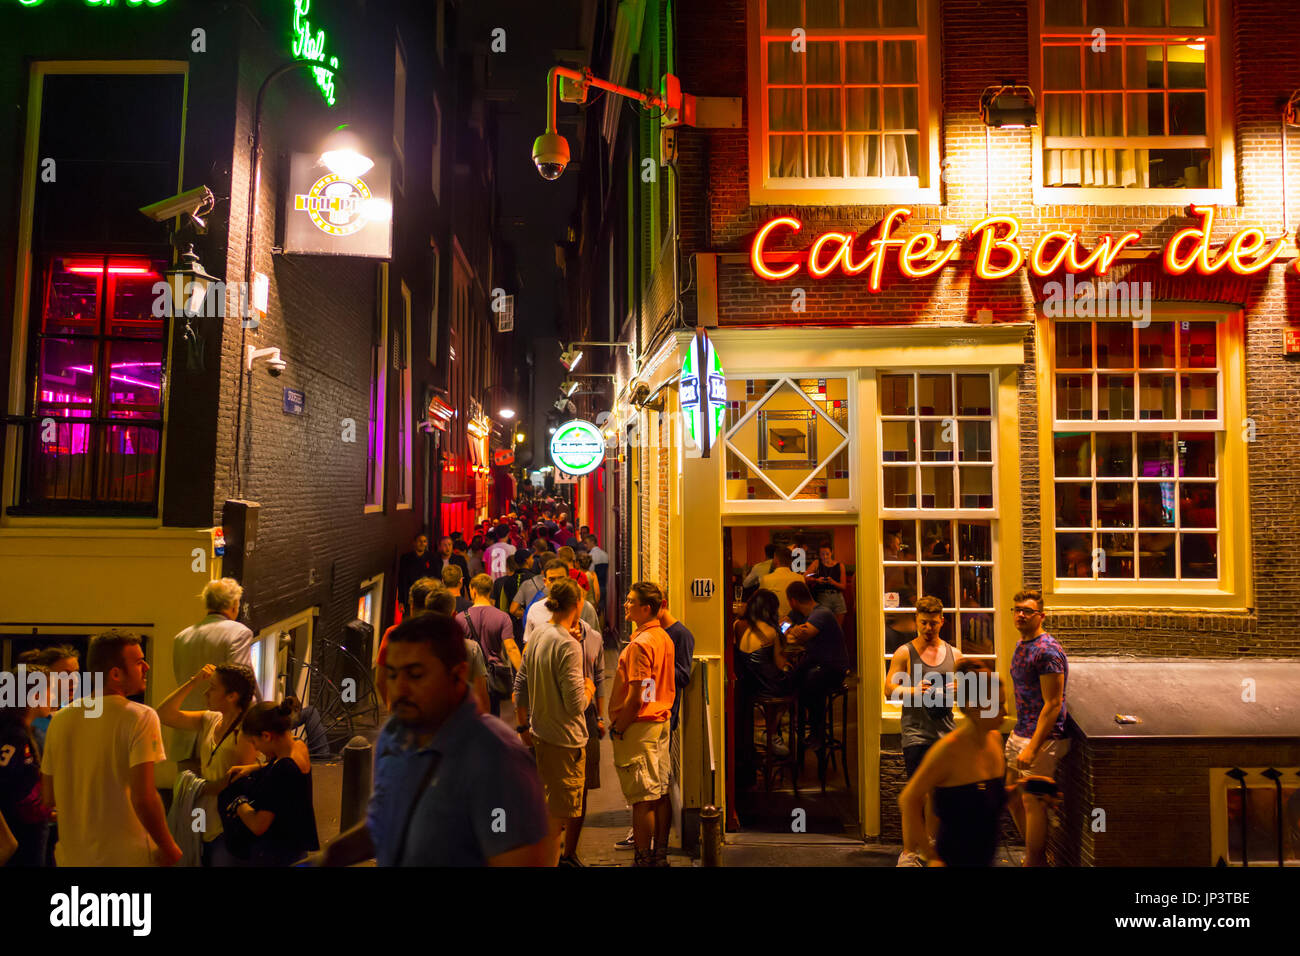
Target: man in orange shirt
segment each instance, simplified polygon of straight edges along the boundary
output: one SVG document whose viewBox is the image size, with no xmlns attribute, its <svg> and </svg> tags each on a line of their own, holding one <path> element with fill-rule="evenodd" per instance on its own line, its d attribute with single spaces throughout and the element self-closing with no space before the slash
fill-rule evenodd
<svg viewBox="0 0 1300 956">
<path fill-rule="evenodd" d="M 636 866 L 667 866 L 667 843 L 671 814 L 669 796 L 670 755 L 669 748 L 670 719 L 675 697 L 674 644 L 657 619 L 664 599 L 661 589 L 653 583 L 639 582 L 631 587 L 624 604 L 625 618 L 635 626 L 631 641 L 620 655 L 609 701 L 613 755 L 622 790 L 632 808 Z"/>
</svg>

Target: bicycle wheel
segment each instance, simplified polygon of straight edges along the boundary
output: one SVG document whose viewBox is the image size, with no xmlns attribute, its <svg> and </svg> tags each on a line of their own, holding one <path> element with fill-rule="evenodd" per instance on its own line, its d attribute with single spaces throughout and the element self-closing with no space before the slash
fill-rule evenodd
<svg viewBox="0 0 1300 956">
<path fill-rule="evenodd" d="M 350 707 L 344 700 L 337 685 L 324 674 L 319 667 L 313 664 L 309 667 L 312 705 L 315 709 L 327 742 L 330 755 L 337 755 L 354 735 L 354 725 Z"/>
</svg>

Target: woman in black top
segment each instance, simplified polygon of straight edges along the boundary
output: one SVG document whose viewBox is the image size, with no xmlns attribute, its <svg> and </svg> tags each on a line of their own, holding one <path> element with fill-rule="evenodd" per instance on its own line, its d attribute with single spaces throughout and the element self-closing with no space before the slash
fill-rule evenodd
<svg viewBox="0 0 1300 956">
<path fill-rule="evenodd" d="M 932 866 L 991 866 L 996 852 L 1001 816 L 1009 791 L 1005 781 L 1005 757 L 1000 728 L 1005 712 L 1005 691 L 985 661 L 967 658 L 957 664 L 957 706 L 966 719 L 932 746 L 898 800 L 903 820 L 904 856 L 914 862 L 927 861 Z M 931 847 L 922 811 L 931 794 L 934 814 L 938 819 L 938 833 Z"/>
<path fill-rule="evenodd" d="M 843 629 L 847 608 L 844 595 L 847 587 L 845 566 L 835 560 L 832 545 L 824 544 L 819 547 L 818 558 L 807 573 L 806 578 L 811 592 L 817 603 L 825 607 L 835 616 L 837 624 Z"/>
<path fill-rule="evenodd" d="M 266 702 L 252 706 L 243 718 L 242 730 L 266 761 L 264 766 L 248 765 L 231 770 L 231 786 L 221 795 L 226 802 L 222 812 L 228 847 L 233 854 L 259 866 L 289 866 L 319 848 L 312 796 L 312 782 L 308 748 L 303 742 L 292 737 L 290 731 L 301 708 L 297 700 L 291 697 L 278 704 Z"/>
</svg>

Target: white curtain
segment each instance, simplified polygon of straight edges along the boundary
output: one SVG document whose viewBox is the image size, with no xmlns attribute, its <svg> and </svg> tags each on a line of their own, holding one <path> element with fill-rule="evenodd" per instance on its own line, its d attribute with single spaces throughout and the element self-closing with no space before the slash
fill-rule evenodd
<svg viewBox="0 0 1300 956">
<path fill-rule="evenodd" d="M 1128 130 L 1124 129 L 1123 92 L 1103 93 L 1051 92 L 1055 90 L 1078 90 L 1082 84 L 1087 89 L 1121 90 L 1125 88 L 1121 50 L 1128 50 L 1130 90 L 1146 80 L 1146 47 L 1121 47 L 1114 44 L 1106 53 L 1085 51 L 1080 48 L 1047 47 L 1044 52 L 1043 136 L 1103 136 L 1116 137 L 1149 135 L 1146 96 L 1129 96 Z M 1149 186 L 1149 151 L 1144 149 L 1112 148 L 1084 149 L 1044 148 L 1044 185 L 1068 185 L 1113 187 Z M 1081 54 L 1086 71 L 1086 80 L 1079 75 Z"/>
</svg>

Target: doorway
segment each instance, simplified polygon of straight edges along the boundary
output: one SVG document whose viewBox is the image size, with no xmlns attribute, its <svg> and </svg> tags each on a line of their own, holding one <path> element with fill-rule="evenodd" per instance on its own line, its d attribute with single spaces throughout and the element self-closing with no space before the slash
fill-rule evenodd
<svg viewBox="0 0 1300 956">
<path fill-rule="evenodd" d="M 728 830 L 772 834 L 805 834 L 859 838 L 860 738 L 858 722 L 858 661 L 856 529 L 852 524 L 805 524 L 724 526 L 723 550 L 729 588 L 724 635 Z M 786 586 L 801 577 L 841 634 L 849 673 L 842 690 L 827 697 L 817 692 L 816 658 L 825 652 L 822 644 L 811 654 L 772 630 L 773 615 L 779 630 L 787 612 Z M 830 717 L 818 747 L 813 727 L 829 702 Z M 825 577 L 837 579 L 843 588 L 833 588 Z"/>
</svg>

